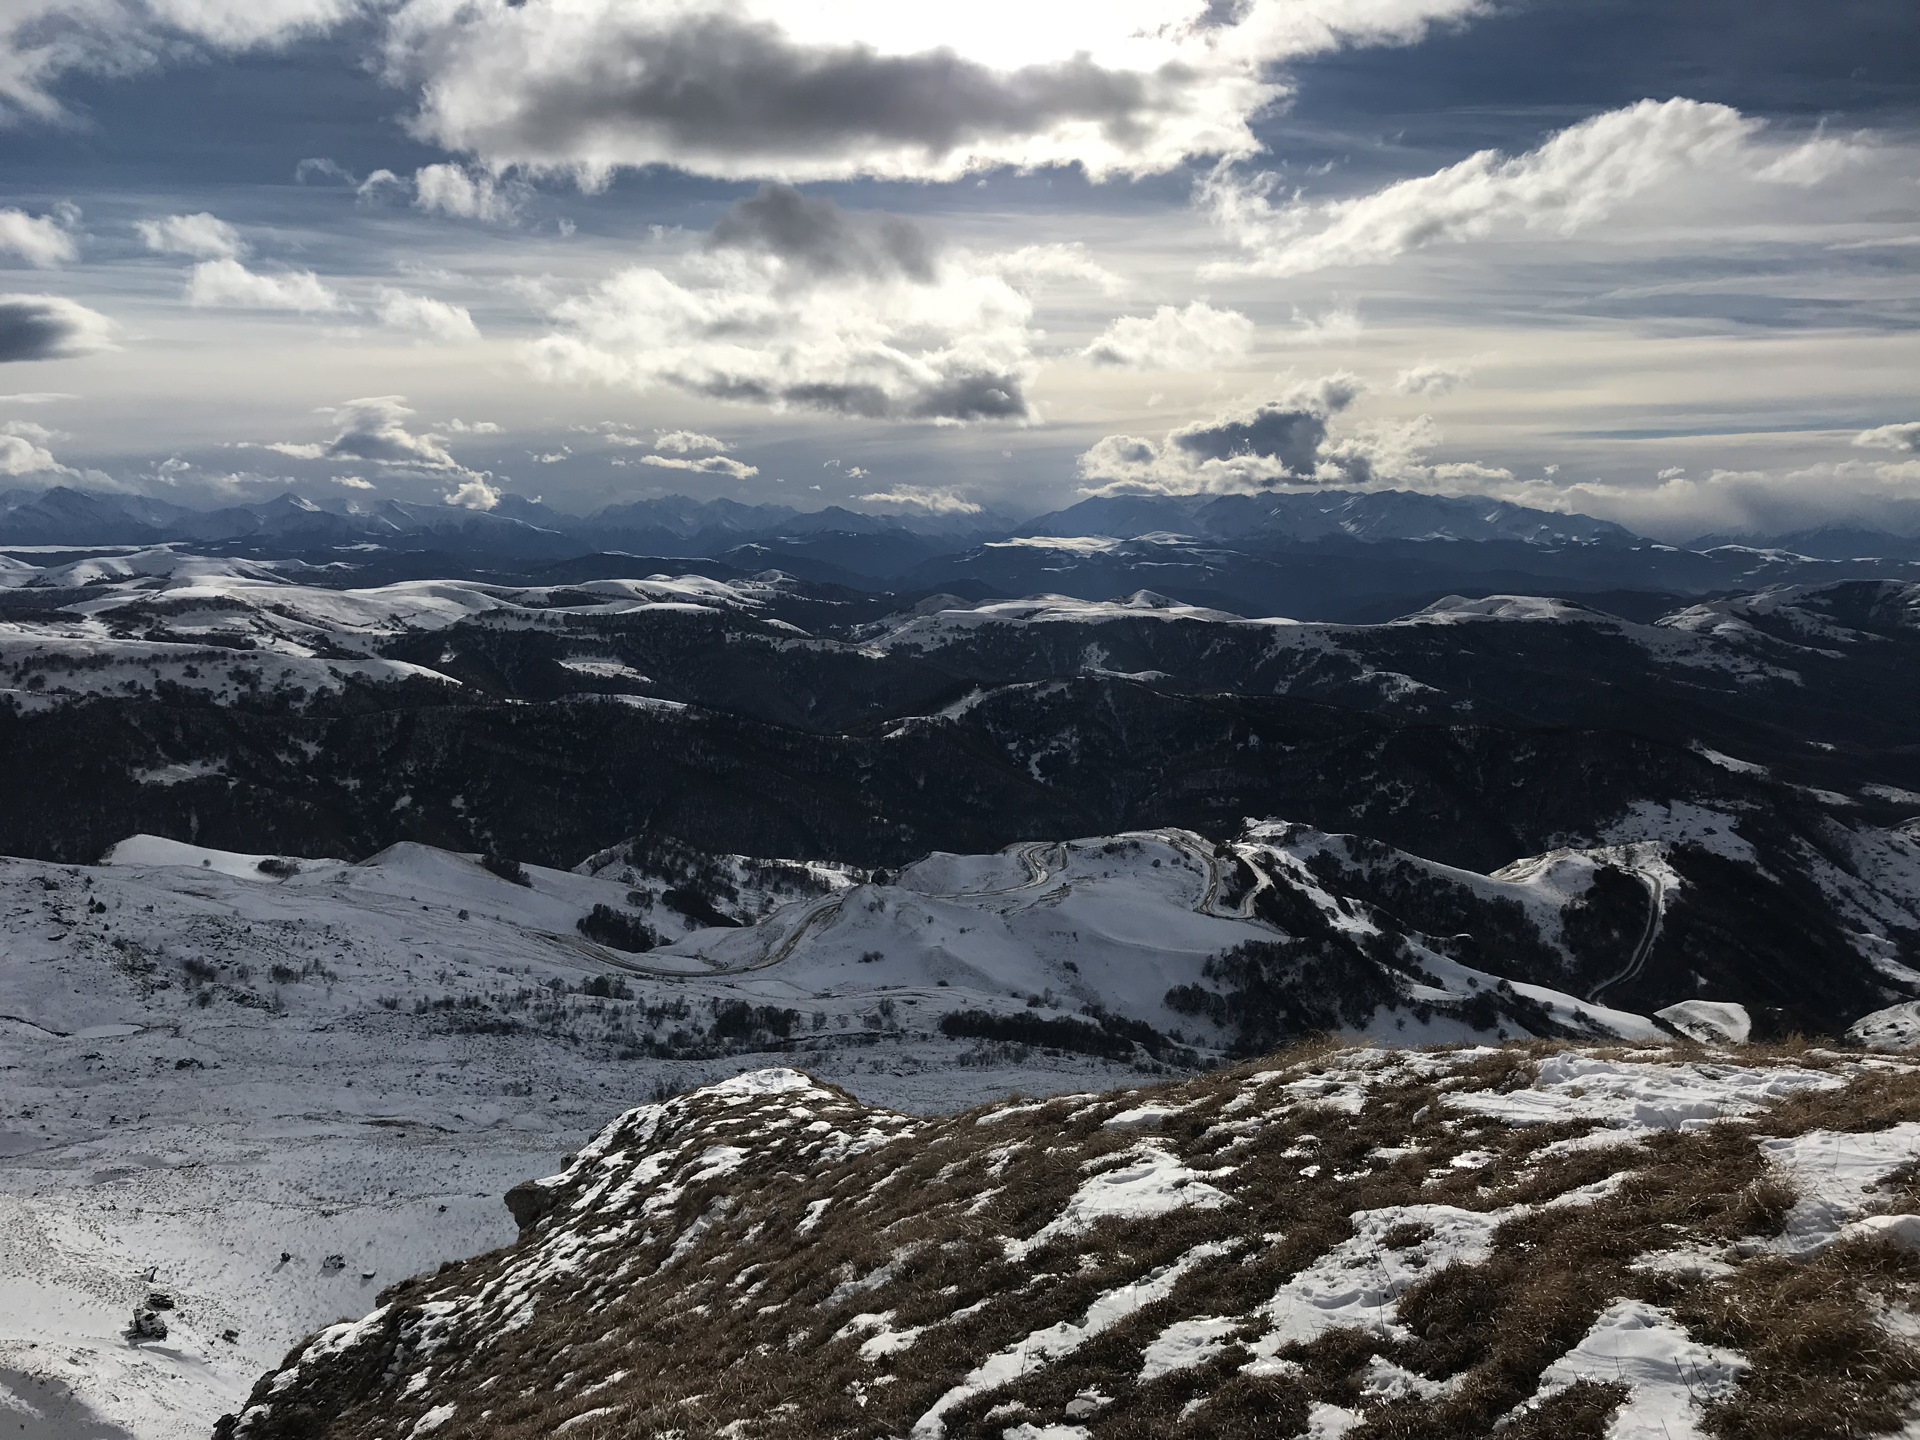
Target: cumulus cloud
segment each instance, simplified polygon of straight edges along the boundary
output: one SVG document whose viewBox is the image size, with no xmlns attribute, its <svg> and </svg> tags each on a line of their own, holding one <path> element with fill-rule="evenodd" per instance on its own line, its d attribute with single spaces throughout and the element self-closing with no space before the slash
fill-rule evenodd
<svg viewBox="0 0 1920 1440">
<path fill-rule="evenodd" d="M 716 454 L 695 458 L 649 454 L 638 458 L 641 464 L 656 467 L 727 476 L 736 479 L 751 478 L 759 473 L 758 468 L 736 460 L 729 456 Z"/>
<path fill-rule="evenodd" d="M 1786 148 L 1763 139 L 1764 123 L 1724 105 L 1676 99 L 1644 102 L 1589 118 L 1554 135 L 1535 150 L 1511 157 L 1489 149 L 1427 176 L 1400 181 L 1370 194 L 1319 204 L 1296 198 L 1274 203 L 1275 176 L 1244 178 L 1223 164 L 1200 186 L 1200 200 L 1244 257 L 1206 272 L 1290 276 L 1333 267 L 1384 264 L 1416 249 L 1535 230 L 1568 236 L 1605 220 L 1628 200 L 1686 178 L 1710 174 L 1792 183 L 1814 183 L 1853 162 L 1857 144 L 1821 139 Z"/>
<path fill-rule="evenodd" d="M 446 302 L 384 286 L 375 291 L 376 312 L 381 324 L 391 329 L 409 332 L 447 343 L 460 343 L 478 340 L 480 335 L 467 308 Z"/>
<path fill-rule="evenodd" d="M 1393 389 L 1403 395 L 1445 396 L 1466 383 L 1471 373 L 1464 369 L 1430 364 L 1419 364 L 1402 371 L 1397 377 Z"/>
<path fill-rule="evenodd" d="M 1920 453 L 1920 422 L 1907 422 L 1887 425 L 1866 430 L 1856 435 L 1851 442 L 1855 447 L 1904 451 L 1910 453 Z"/>
<path fill-rule="evenodd" d="M 491 510 L 497 507 L 502 497 L 502 492 L 492 484 L 486 475 L 469 473 L 458 486 L 443 496 L 443 502 L 447 505 L 483 511 Z"/>
<path fill-rule="evenodd" d="M 137 222 L 136 229 L 149 249 L 160 253 L 185 255 L 197 258 L 238 260 L 246 254 L 248 248 L 234 227 L 210 213 L 201 212 L 189 215 L 175 215 Z"/>
<path fill-rule="evenodd" d="M 1144 370 L 1205 370 L 1244 358 L 1253 346 L 1254 324 L 1248 317 L 1231 309 L 1218 309 L 1200 300 L 1181 308 L 1162 305 L 1150 317 L 1120 316 L 1080 354 L 1095 365 Z"/>
<path fill-rule="evenodd" d="M 269 274 L 252 271 L 233 258 L 221 258 L 201 262 L 190 272 L 186 295 L 190 304 L 201 307 L 242 308 L 316 313 L 341 309 L 341 298 L 311 271 L 297 270 Z"/>
<path fill-rule="evenodd" d="M 45 444 L 53 435 L 43 427 L 26 422 L 13 421 L 0 424 L 0 475 L 14 477 L 42 473 L 69 473 L 67 467 L 59 463 Z"/>
<path fill-rule="evenodd" d="M 962 251 L 944 252 L 906 219 L 853 215 L 781 187 L 769 187 L 735 206 L 673 274 L 650 266 L 628 269 L 552 308 L 558 328 L 531 346 L 535 371 L 552 380 L 608 383 L 644 391 L 666 387 L 721 400 L 873 418 L 953 422 L 1031 419 L 1028 389 L 1035 366 L 1032 298 L 987 260 Z"/>
<path fill-rule="evenodd" d="M 113 324 L 106 316 L 61 296 L 26 294 L 0 294 L 0 363 L 70 358 L 112 348 Z"/>
<path fill-rule="evenodd" d="M 516 200 L 488 173 L 442 163 L 419 168 L 414 177 L 415 205 L 422 210 L 455 218 L 502 222 L 513 220 L 519 211 Z M 362 193 L 380 177 L 398 183 L 390 172 L 379 171 L 361 187 Z"/>
<path fill-rule="evenodd" d="M 326 443 L 276 443 L 266 447 L 296 458 L 367 461 L 398 469 L 438 471 L 463 469 L 444 447 L 444 437 L 431 432 L 416 434 L 406 429 L 406 421 L 416 412 L 406 405 L 404 396 L 389 395 L 349 400 L 337 406 L 321 407 L 316 413 L 329 417 L 337 433 Z"/>
<path fill-rule="evenodd" d="M 933 515 L 966 515 L 982 513 L 983 506 L 967 499 L 952 488 L 897 485 L 889 489 L 865 494 L 858 497 L 863 503 L 906 508 Z M 855 467 L 849 474 L 864 474 Z"/>
<path fill-rule="evenodd" d="M 1367 446 L 1329 444 L 1329 421 L 1350 406 L 1363 389 L 1357 378 L 1343 371 L 1296 387 L 1272 401 L 1171 430 L 1159 441 L 1124 435 L 1106 436 L 1079 457 L 1078 469 L 1092 494 L 1238 492 L 1284 484 L 1337 480 L 1360 483 L 1373 479 L 1373 462 Z"/>
<path fill-rule="evenodd" d="M 78 247 L 69 229 L 78 212 L 69 210 L 50 215 L 32 216 L 17 208 L 0 209 L 0 252 L 16 255 L 35 268 L 55 268 L 78 258 Z"/>
<path fill-rule="evenodd" d="M 679 454 L 707 451 L 723 453 L 731 448 L 727 443 L 715 437 L 687 430 L 657 431 L 653 447 L 660 451 Z"/>
<path fill-rule="evenodd" d="M 418 135 L 488 163 L 573 171 L 592 183 L 616 168 L 662 164 L 725 178 L 830 179 L 857 176 L 949 180 L 981 166 L 1081 164 L 1095 177 L 1165 171 L 1193 154 L 1249 156 L 1259 147 L 1248 122 L 1284 94 L 1273 63 L 1346 45 L 1412 42 L 1434 22 L 1478 13 L 1485 0 L 1241 0 L 1232 6 L 1191 0 L 979 0 L 965 7 L 907 6 L 892 0 L 686 0 L 650 5 L 604 0 L 535 5 L 508 0 L 407 0 L 393 20 L 386 54 L 390 79 L 419 86 Z"/>
</svg>

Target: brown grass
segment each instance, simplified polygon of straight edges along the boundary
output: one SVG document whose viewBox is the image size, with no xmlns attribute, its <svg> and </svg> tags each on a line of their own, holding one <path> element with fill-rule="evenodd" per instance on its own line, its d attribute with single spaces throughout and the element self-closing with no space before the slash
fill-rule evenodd
<svg viewBox="0 0 1920 1440">
<path fill-rule="evenodd" d="M 1794 1197 L 1763 1169 L 1754 1134 L 1875 1127 L 1920 1114 L 1920 1079 L 1876 1073 L 1839 1092 L 1794 1097 L 1758 1119 L 1541 1157 L 1544 1146 L 1588 1132 L 1589 1123 L 1521 1128 L 1448 1110 L 1431 1081 L 1400 1076 L 1373 1086 L 1361 1114 L 1269 1097 L 1232 1115 L 1223 1109 L 1266 1071 L 1302 1078 L 1336 1065 L 1338 1046 L 1319 1042 L 1193 1080 L 1000 1115 L 994 1106 L 924 1125 L 861 1154 L 824 1165 L 799 1156 L 795 1130 L 762 1139 L 742 1171 L 688 1186 L 669 1209 L 541 1293 L 533 1324 L 496 1346 L 482 1330 L 439 1355 L 430 1387 L 402 1398 L 419 1304 L 437 1296 L 470 1296 L 546 1243 L 538 1226 L 516 1246 L 395 1287 L 398 1310 L 379 1345 L 304 1379 L 247 1440 L 391 1440 L 435 1402 L 459 1400 L 458 1416 L 435 1440 L 545 1440 L 567 1418 L 609 1404 L 621 1412 L 568 1430 L 568 1440 L 638 1440 L 672 1432 L 705 1440 L 744 1420 L 747 1440 L 877 1440 L 905 1435 L 928 1406 L 983 1359 L 1050 1325 L 1079 1322 L 1095 1297 L 1140 1280 L 1206 1242 L 1237 1241 L 1234 1252 L 1193 1268 L 1171 1294 L 1052 1363 L 947 1414 L 949 1440 L 996 1440 L 1015 1419 L 986 1414 L 1015 1402 L 1035 1424 L 1059 1423 L 1076 1394 L 1094 1388 L 1113 1403 L 1077 1419 L 1099 1440 L 1298 1436 L 1315 1401 L 1360 1408 L 1362 1378 L 1377 1355 L 1453 1387 L 1444 1397 L 1374 1406 L 1350 1440 L 1468 1440 L 1501 1429 L 1502 1440 L 1595 1440 L 1621 1398 L 1619 1387 L 1582 1384 L 1531 1407 L 1542 1370 L 1576 1344 L 1609 1303 L 1628 1296 L 1669 1307 L 1699 1338 L 1743 1351 L 1753 1365 L 1743 1389 L 1708 1416 L 1724 1440 L 1870 1433 L 1807 1427 L 1832 1414 L 1898 1420 L 1920 1360 L 1876 1322 L 1868 1300 L 1908 1303 L 1920 1292 L 1920 1261 L 1883 1247 L 1836 1247 L 1812 1262 L 1749 1259 L 1731 1283 L 1631 1268 L 1648 1251 L 1715 1246 L 1777 1234 Z M 1240 1371 L 1263 1325 L 1255 1313 L 1289 1278 L 1353 1234 L 1353 1212 L 1428 1202 L 1479 1210 L 1532 1206 L 1611 1178 L 1601 1199 L 1529 1210 L 1498 1229 L 1487 1261 L 1434 1273 L 1400 1301 L 1407 1340 L 1347 1329 L 1285 1352 L 1299 1373 L 1256 1378 Z M 1010 1261 L 1002 1238 L 1034 1234 L 1085 1178 L 1084 1164 L 1148 1141 L 1169 1148 L 1234 1198 L 1228 1207 L 1103 1224 Z M 1248 1317 L 1240 1341 L 1204 1365 L 1139 1384 L 1141 1351 L 1171 1320 L 1200 1315 Z M 1529 1043 L 1458 1063 L 1452 1088 L 1515 1089 L 1559 1043 Z M 706 1108 L 688 1099 L 687 1158 L 758 1123 L 751 1114 Z M 911 1347 L 868 1361 L 847 1322 L 860 1313 L 892 1312 L 892 1328 L 922 1330 Z M 1186 1107 L 1154 1131 L 1105 1130 L 1106 1118 L 1147 1101 Z M 659 1271 L 675 1243 L 703 1215 L 710 1226 L 669 1269 Z M 596 1213 L 572 1225 L 587 1239 L 632 1216 Z M 813 1234 L 795 1233 L 810 1201 L 834 1200 Z M 828 1104 L 844 1129 L 866 1123 L 850 1096 Z M 1471 1148 L 1497 1157 L 1481 1169 L 1451 1169 L 1446 1161 Z M 1387 1233 L 1388 1248 L 1420 1243 L 1419 1225 Z M 1397 1159 L 1371 1158 L 1381 1146 L 1419 1149 Z M 1697 1045 L 1687 1057 L 1738 1064 Z"/>
</svg>

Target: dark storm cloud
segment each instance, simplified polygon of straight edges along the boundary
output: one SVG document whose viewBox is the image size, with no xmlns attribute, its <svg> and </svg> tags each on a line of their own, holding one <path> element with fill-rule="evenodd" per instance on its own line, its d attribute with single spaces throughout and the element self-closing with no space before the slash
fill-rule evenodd
<svg viewBox="0 0 1920 1440">
<path fill-rule="evenodd" d="M 0 295 L 0 362 L 34 361 L 68 358 L 108 348 L 111 322 L 104 316 L 74 302 L 52 295 Z"/>
<path fill-rule="evenodd" d="M 1304 478 L 1315 474 L 1327 438 L 1329 417 L 1347 407 L 1358 394 L 1358 386 L 1349 379 L 1337 378 L 1324 381 L 1313 393 L 1261 405 L 1249 414 L 1201 422 L 1169 432 L 1168 443 L 1195 464 L 1213 460 L 1250 459 L 1275 462 L 1286 475 Z"/>
<path fill-rule="evenodd" d="M 450 28 L 433 19 L 410 27 L 403 16 L 390 52 L 393 76 L 422 83 L 418 134 L 499 163 L 599 168 L 660 163 L 716 175 L 930 174 L 964 169 L 969 153 L 1022 142 L 1067 125 L 1088 126 L 1116 156 L 1150 144 L 1165 123 L 1188 107 L 1200 78 L 1176 63 L 1150 73 L 1104 68 L 1084 54 L 1002 72 L 943 45 L 912 54 L 885 54 L 863 43 L 802 44 L 774 24 L 730 14 L 658 16 L 612 7 L 571 27 L 532 63 L 515 35 L 535 24 L 519 7 L 486 12 Z"/>
<path fill-rule="evenodd" d="M 885 216 L 867 225 L 857 222 L 831 200 L 804 195 L 791 185 L 764 184 L 755 195 L 737 202 L 717 223 L 705 241 L 710 250 L 740 249 L 770 254 L 817 278 L 856 276 L 882 278 L 897 274 L 923 283 L 933 279 L 933 245 L 921 227 L 899 216 Z"/>
</svg>

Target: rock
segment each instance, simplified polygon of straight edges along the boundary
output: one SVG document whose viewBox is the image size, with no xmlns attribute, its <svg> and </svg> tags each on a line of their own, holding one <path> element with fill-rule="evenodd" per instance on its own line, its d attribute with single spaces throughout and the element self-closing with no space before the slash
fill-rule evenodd
<svg viewBox="0 0 1920 1440">
<path fill-rule="evenodd" d="M 344 1270 L 346 1262 L 344 1256 L 336 1253 L 326 1256 L 321 1263 L 321 1270 L 325 1273 L 335 1273 Z"/>
<path fill-rule="evenodd" d="M 1910 1050 L 1920 1046 L 1920 1002 L 1907 1002 L 1870 1013 L 1855 1022 L 1844 1035 L 1847 1044 L 1878 1050 Z"/>
<path fill-rule="evenodd" d="M 134 1310 L 132 1323 L 127 1333 L 129 1338 L 135 1340 L 165 1340 L 169 1334 L 168 1327 L 158 1313 L 151 1309 L 141 1307 Z"/>
<path fill-rule="evenodd" d="M 169 1311 L 175 1308 L 175 1302 L 172 1296 L 164 1292 L 155 1291 L 148 1294 L 145 1303 L 146 1308 L 156 1311 Z"/>
<path fill-rule="evenodd" d="M 1677 1003 L 1655 1012 L 1656 1016 L 1687 1037 L 1703 1043 L 1747 1043 L 1752 1033 L 1752 1020 L 1745 1006 L 1736 1003 L 1692 1000 Z"/>
<path fill-rule="evenodd" d="M 551 1212 L 556 1203 L 559 1176 L 521 1182 L 506 1193 L 505 1202 L 521 1232 L 525 1233 Z"/>
</svg>

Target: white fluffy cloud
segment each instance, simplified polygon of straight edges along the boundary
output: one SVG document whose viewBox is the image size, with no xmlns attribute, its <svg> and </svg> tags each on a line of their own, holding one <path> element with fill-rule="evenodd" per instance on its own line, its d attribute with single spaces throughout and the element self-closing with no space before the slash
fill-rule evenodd
<svg viewBox="0 0 1920 1440">
<path fill-rule="evenodd" d="M 480 334 L 466 307 L 384 286 L 375 291 L 375 310 L 381 324 L 391 329 L 413 333 L 445 343 L 460 343 L 479 340 Z"/>
<path fill-rule="evenodd" d="M 664 0 L 643 5 L 621 0 L 407 0 L 394 19 L 387 48 L 389 78 L 419 87 L 418 134 L 489 163 L 571 171 L 593 181 L 617 168 L 662 164 L 726 178 L 828 179 L 860 176 L 947 180 L 983 166 L 1081 164 L 1095 177 L 1165 171 L 1192 155 L 1249 155 L 1258 148 L 1248 122 L 1284 94 L 1274 63 L 1349 45 L 1411 42 L 1434 22 L 1477 14 L 1485 0 L 1096 0 L 978 0 L 966 6 L 904 5 L 892 0 Z"/>
<path fill-rule="evenodd" d="M 70 231 L 70 216 L 66 214 L 32 216 L 16 208 L 0 209 L 0 253 L 14 254 L 36 268 L 53 268 L 78 258 L 78 247 Z"/>
<path fill-rule="evenodd" d="M 893 216 L 857 216 L 779 185 L 735 205 L 673 274 L 651 266 L 628 269 L 552 309 L 559 328 L 534 344 L 530 353 L 537 372 L 552 380 L 620 385 L 643 391 L 668 387 L 711 398 L 782 408 L 812 409 L 865 418 L 939 421 L 1028 420 L 1034 414 L 1028 391 L 1035 365 L 1032 299 L 987 259 L 964 252 L 943 253 L 918 226 Z"/>
<path fill-rule="evenodd" d="M 184 255 L 202 259 L 228 259 L 237 261 L 247 253 L 247 246 L 233 226 L 208 212 L 186 215 L 175 215 L 137 222 L 136 229 L 149 249 L 160 253 Z"/>
<path fill-rule="evenodd" d="M 1489 149 L 1427 176 L 1401 181 L 1367 195 L 1319 204 L 1296 199 L 1273 203 L 1274 175 L 1246 179 L 1222 165 L 1200 189 L 1201 200 L 1244 258 L 1208 268 L 1210 274 L 1246 273 L 1282 278 L 1334 267 L 1383 264 L 1416 249 L 1535 230 L 1569 235 L 1602 222 L 1631 199 L 1690 177 L 1713 176 L 1802 185 L 1815 183 L 1858 161 L 1859 144 L 1819 137 L 1794 147 L 1765 140 L 1763 123 L 1724 105 L 1674 99 L 1644 102 L 1589 118 L 1554 135 L 1536 149 L 1511 158 Z"/>
<path fill-rule="evenodd" d="M 1920 453 L 1920 422 L 1905 422 L 1877 427 L 1861 432 L 1853 438 L 1852 443 L 1855 447 L 1904 451 L 1910 453 Z"/>
<path fill-rule="evenodd" d="M 28 294 L 0 294 L 0 363 L 71 358 L 113 348 L 114 325 L 105 315 L 60 296 Z"/>
<path fill-rule="evenodd" d="M 450 506 L 484 511 L 494 509 L 500 502 L 503 493 L 492 484 L 489 476 L 469 472 L 457 487 L 443 495 L 443 502 Z"/>
<path fill-rule="evenodd" d="M 50 472 L 67 473 L 67 467 L 59 463 L 44 443 L 53 436 L 42 427 L 26 422 L 13 421 L 0 424 L 0 475 L 11 477 Z"/>
<path fill-rule="evenodd" d="M 723 453 L 731 448 L 727 443 L 715 437 L 687 430 L 657 431 L 653 447 L 660 451 L 678 454 L 686 454 L 701 451 Z"/>
<path fill-rule="evenodd" d="M 495 178 L 483 171 L 471 171 L 455 165 L 441 163 L 420 168 L 414 175 L 415 205 L 421 209 L 455 218 L 502 222 L 516 218 L 518 206 L 513 196 L 499 185 Z M 378 177 L 394 180 L 389 172 L 379 171 L 360 188 L 376 185 Z"/>
<path fill-rule="evenodd" d="M 655 467 L 726 476 L 736 479 L 751 478 L 759 473 L 758 468 L 722 454 L 709 455 L 696 458 L 650 454 L 639 457 L 639 463 Z"/>
<path fill-rule="evenodd" d="M 1181 308 L 1162 305 L 1150 316 L 1121 316 L 1080 353 L 1092 364 L 1143 370 L 1206 370 L 1244 358 L 1252 347 L 1255 326 L 1248 317 L 1231 309 L 1218 309 L 1200 300 Z"/>
<path fill-rule="evenodd" d="M 1462 368 L 1422 363 L 1404 370 L 1397 376 L 1394 386 L 1396 393 L 1407 395 L 1445 396 L 1466 383 L 1471 373 Z"/>
<path fill-rule="evenodd" d="M 186 295 L 190 304 L 202 307 L 241 308 L 317 313 L 342 309 L 341 298 L 311 271 L 297 270 L 269 274 L 252 271 L 235 259 L 221 258 L 201 262 L 190 272 Z"/>
<path fill-rule="evenodd" d="M 983 506 L 966 498 L 953 488 L 906 485 L 897 485 L 886 490 L 863 494 L 857 498 L 864 503 L 904 508 L 932 515 L 969 515 L 982 513 Z"/>
</svg>

